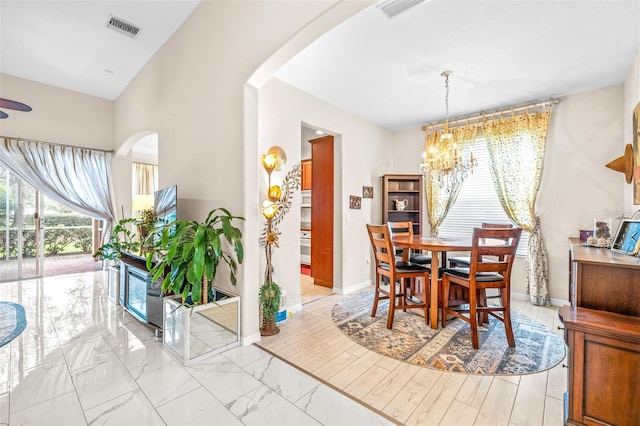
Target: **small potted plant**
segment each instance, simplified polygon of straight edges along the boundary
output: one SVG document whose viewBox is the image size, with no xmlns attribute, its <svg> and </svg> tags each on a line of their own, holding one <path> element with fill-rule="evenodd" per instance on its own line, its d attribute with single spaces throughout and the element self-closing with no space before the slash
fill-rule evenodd
<svg viewBox="0 0 640 426">
<path fill-rule="evenodd" d="M 243 220 L 245 218 L 233 215 L 225 208 L 216 208 L 210 212 L 204 222 L 177 220 L 161 229 L 159 239 L 147 255 L 147 267 L 154 281 L 162 279 L 162 291 L 166 296 L 163 300 L 163 341 L 170 350 L 186 366 L 205 357 L 210 356 L 239 343 L 239 297 L 212 287 L 211 284 L 219 270 L 221 260 L 228 267 L 229 281 L 233 286 L 237 283 L 236 273 L 237 267 L 243 260 L 242 231 L 232 224 L 234 220 Z M 222 311 L 226 312 L 231 321 L 221 320 Z M 207 341 L 207 335 L 213 336 L 216 342 Z"/>
<path fill-rule="evenodd" d="M 275 323 L 276 315 L 280 308 L 280 288 L 276 282 L 268 281 L 263 284 L 260 288 L 259 298 L 262 316 L 262 326 L 260 330 L 262 336 L 271 336 L 277 334 L 279 330 Z"/>
<path fill-rule="evenodd" d="M 137 222 L 135 218 L 126 218 L 120 220 L 113 229 L 110 234 L 108 242 L 99 247 L 97 251 L 94 253 L 93 257 L 108 261 L 109 265 L 108 271 L 109 275 L 108 296 L 111 301 L 117 302 L 119 290 L 120 270 L 120 261 L 123 252 L 134 252 L 138 250 L 140 244 L 135 239 L 135 234 L 127 227 Z"/>
<path fill-rule="evenodd" d="M 139 219 L 137 223 L 138 231 L 140 235 L 140 242 L 141 244 L 140 249 L 141 255 L 144 248 L 152 248 L 153 244 L 153 235 L 157 220 L 157 216 L 153 208 L 149 208 L 141 211 L 139 215 Z"/>
</svg>

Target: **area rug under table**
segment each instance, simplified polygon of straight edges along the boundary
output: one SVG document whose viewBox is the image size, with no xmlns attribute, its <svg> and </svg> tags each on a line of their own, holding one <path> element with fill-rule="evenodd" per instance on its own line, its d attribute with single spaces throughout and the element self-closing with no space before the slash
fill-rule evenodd
<svg viewBox="0 0 640 426">
<path fill-rule="evenodd" d="M 0 347 L 1 347 L 10 342 L 24 330 L 26 326 L 26 317 L 24 307 L 18 304 L 10 302 L 0 301 Z"/>
<path fill-rule="evenodd" d="M 503 323 L 490 316 L 490 323 L 479 328 L 480 349 L 474 351 L 471 341 L 470 327 L 468 323 L 457 318 L 450 320 L 444 329 L 432 330 L 425 322 L 424 317 L 412 312 L 396 311 L 392 331 L 386 328 L 388 300 L 379 303 L 377 315 L 372 319 L 373 292 L 364 292 L 356 295 L 344 298 L 332 308 L 332 318 L 340 330 L 357 343 L 377 353 L 416 365 L 442 370 L 475 374 L 512 374 L 517 375 L 533 373 L 548 369 L 558 364 L 565 357 L 565 348 L 563 340 L 548 328 L 531 318 L 512 309 L 512 323 L 517 347 L 510 348 L 507 342 Z"/>
</svg>

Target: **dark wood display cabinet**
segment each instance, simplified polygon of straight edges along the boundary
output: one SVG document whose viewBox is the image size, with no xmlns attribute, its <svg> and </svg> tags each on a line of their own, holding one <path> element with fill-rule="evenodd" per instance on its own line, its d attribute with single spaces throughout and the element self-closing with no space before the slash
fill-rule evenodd
<svg viewBox="0 0 640 426">
<path fill-rule="evenodd" d="M 419 174 L 388 174 L 382 176 L 382 223 L 401 221 L 412 221 L 414 234 L 421 235 L 423 230 L 422 225 L 424 191 L 423 186 L 423 177 Z M 404 207 L 399 206 L 395 201 L 399 201 Z"/>
</svg>

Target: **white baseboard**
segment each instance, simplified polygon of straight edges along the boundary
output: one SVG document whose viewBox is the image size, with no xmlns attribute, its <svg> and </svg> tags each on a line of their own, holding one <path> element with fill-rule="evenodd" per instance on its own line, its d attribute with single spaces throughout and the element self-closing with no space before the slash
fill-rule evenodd
<svg viewBox="0 0 640 426">
<path fill-rule="evenodd" d="M 570 302 L 566 300 L 560 299 L 550 298 L 550 302 L 552 306 L 557 306 L 562 307 L 560 306 L 570 305 Z M 512 298 L 520 300 L 530 300 L 530 296 L 528 294 L 513 292 L 511 292 L 511 294 Z"/>
<path fill-rule="evenodd" d="M 255 333 L 248 336 L 245 336 L 241 338 L 241 345 L 244 346 L 248 346 L 261 340 L 261 335 L 259 331 Z"/>
<path fill-rule="evenodd" d="M 363 282 L 352 285 L 351 286 L 339 289 L 334 287 L 332 290 L 334 293 L 344 295 L 356 292 L 357 291 L 361 290 L 370 286 L 372 286 L 372 281 L 368 280 Z"/>
<path fill-rule="evenodd" d="M 287 308 L 287 313 L 288 317 L 289 317 L 296 314 L 296 313 L 301 311 L 303 310 L 303 306 L 302 303 L 300 303 Z"/>
</svg>

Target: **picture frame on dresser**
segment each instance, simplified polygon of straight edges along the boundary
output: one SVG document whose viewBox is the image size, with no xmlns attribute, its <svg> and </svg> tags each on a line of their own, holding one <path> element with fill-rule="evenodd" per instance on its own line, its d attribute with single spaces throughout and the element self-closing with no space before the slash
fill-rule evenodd
<svg viewBox="0 0 640 426">
<path fill-rule="evenodd" d="M 640 220 L 624 219 L 620 223 L 611 247 L 613 253 L 629 255 L 637 255 L 640 250 Z"/>
</svg>

